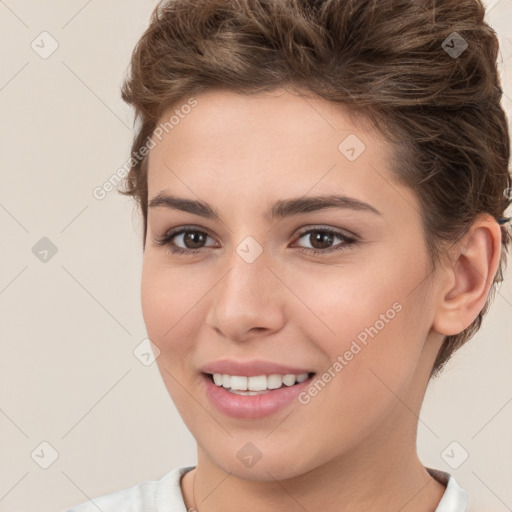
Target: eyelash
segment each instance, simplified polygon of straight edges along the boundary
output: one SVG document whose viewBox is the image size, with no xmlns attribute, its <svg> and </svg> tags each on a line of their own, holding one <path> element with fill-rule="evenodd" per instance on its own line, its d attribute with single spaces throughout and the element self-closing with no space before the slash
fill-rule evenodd
<svg viewBox="0 0 512 512">
<path fill-rule="evenodd" d="M 310 228 L 299 233 L 298 238 L 299 239 L 312 232 L 318 232 L 332 235 L 341 239 L 345 243 L 340 243 L 337 247 L 323 250 L 319 249 L 299 248 L 299 251 L 311 254 L 328 254 L 344 250 L 350 248 L 353 244 L 358 243 L 356 239 L 343 234 L 335 230 L 328 228 Z M 169 251 L 174 254 L 187 255 L 197 254 L 204 251 L 205 248 L 195 249 L 185 249 L 171 245 L 172 239 L 182 234 L 190 232 L 199 233 L 209 236 L 206 232 L 193 227 L 185 226 L 168 232 L 156 240 L 157 245 L 162 246 L 168 246 Z"/>
</svg>

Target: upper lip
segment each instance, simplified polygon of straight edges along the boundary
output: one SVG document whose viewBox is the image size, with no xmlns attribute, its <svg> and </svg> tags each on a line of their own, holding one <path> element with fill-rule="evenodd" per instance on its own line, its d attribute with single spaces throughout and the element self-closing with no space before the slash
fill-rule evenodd
<svg viewBox="0 0 512 512">
<path fill-rule="evenodd" d="M 312 371 L 307 369 L 296 367 L 287 366 L 281 364 L 263 360 L 258 360 L 238 361 L 230 359 L 222 359 L 206 364 L 200 368 L 201 372 L 212 374 L 224 374 L 240 376 L 253 376 L 277 374 L 283 375 L 290 374 L 299 375 L 305 373 L 312 373 Z"/>
</svg>

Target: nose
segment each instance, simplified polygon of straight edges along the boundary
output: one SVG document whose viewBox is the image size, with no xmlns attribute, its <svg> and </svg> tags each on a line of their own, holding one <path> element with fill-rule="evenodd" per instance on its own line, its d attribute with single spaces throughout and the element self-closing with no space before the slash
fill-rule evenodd
<svg viewBox="0 0 512 512">
<path fill-rule="evenodd" d="M 279 331 L 283 327 L 285 320 L 284 301 L 286 293 L 286 288 L 276 275 L 276 271 L 269 267 L 269 263 L 263 252 L 254 262 L 249 263 L 235 253 L 227 264 L 220 280 L 211 292 L 213 297 L 207 316 L 206 322 L 208 326 L 224 337 L 234 341 L 246 341 L 255 337 L 267 336 Z"/>
</svg>

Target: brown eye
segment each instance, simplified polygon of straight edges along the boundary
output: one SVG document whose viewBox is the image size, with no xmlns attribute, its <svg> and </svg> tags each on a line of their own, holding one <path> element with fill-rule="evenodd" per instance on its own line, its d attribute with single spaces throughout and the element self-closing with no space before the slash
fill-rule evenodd
<svg viewBox="0 0 512 512">
<path fill-rule="evenodd" d="M 327 228 L 313 228 L 306 231 L 304 231 L 299 235 L 299 239 L 308 236 L 306 239 L 312 245 L 312 249 L 306 248 L 301 248 L 302 252 L 323 253 L 328 253 L 345 249 L 356 242 L 356 238 L 349 237 L 340 232 Z M 332 244 L 336 238 L 342 241 L 342 242 L 333 248 Z"/>
<path fill-rule="evenodd" d="M 191 254 L 202 251 L 205 246 L 204 244 L 209 236 L 206 232 L 190 227 L 183 227 L 178 229 L 169 231 L 157 240 L 157 244 L 163 246 L 167 246 L 172 253 L 183 254 Z M 176 245 L 177 243 L 181 245 Z"/>
<path fill-rule="evenodd" d="M 208 235 L 202 232 L 196 231 L 186 231 L 182 233 L 183 236 L 182 241 L 186 248 L 190 249 L 194 249 L 201 248 L 201 244 L 205 243 L 205 240 Z M 174 235 L 175 237 L 178 235 Z"/>
<path fill-rule="evenodd" d="M 335 235 L 317 230 L 309 232 L 309 240 L 312 245 L 314 249 L 328 249 L 331 245 L 335 239 Z"/>
</svg>

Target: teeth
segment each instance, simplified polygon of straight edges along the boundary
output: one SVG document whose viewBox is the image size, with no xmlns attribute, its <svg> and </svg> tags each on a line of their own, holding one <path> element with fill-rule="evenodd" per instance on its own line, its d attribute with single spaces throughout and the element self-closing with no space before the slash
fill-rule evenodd
<svg viewBox="0 0 512 512">
<path fill-rule="evenodd" d="M 268 376 L 264 375 L 247 377 L 248 376 L 233 376 L 225 374 L 213 374 L 213 381 L 217 386 L 227 388 L 232 390 L 247 391 L 263 391 L 277 389 L 284 385 L 289 386 L 305 381 L 308 377 L 308 373 L 304 373 L 299 375 L 289 374 L 284 375 L 274 374 Z"/>
<path fill-rule="evenodd" d="M 248 388 L 248 378 L 244 376 L 232 376 L 230 377 L 226 375 L 227 376 L 223 376 L 223 380 L 224 382 L 224 377 L 228 377 L 229 385 L 224 387 L 230 387 L 234 389 L 241 390 L 247 390 Z"/>
</svg>

